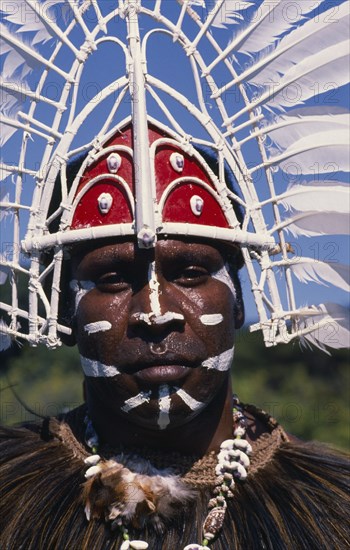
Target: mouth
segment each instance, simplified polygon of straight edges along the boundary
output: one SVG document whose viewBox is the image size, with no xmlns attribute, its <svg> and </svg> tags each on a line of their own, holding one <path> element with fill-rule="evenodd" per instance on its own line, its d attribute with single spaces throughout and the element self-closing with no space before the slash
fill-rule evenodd
<svg viewBox="0 0 350 550">
<path fill-rule="evenodd" d="M 182 380 L 190 373 L 192 369 L 191 367 L 173 364 L 166 364 L 162 365 L 154 365 L 146 367 L 141 368 L 134 373 L 135 377 L 142 382 L 149 384 L 165 384 L 171 382 L 173 383 Z"/>
</svg>

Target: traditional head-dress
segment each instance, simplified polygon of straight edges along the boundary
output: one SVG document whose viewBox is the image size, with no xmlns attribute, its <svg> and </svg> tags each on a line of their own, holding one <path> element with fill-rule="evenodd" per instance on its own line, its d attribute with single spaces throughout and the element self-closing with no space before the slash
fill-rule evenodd
<svg viewBox="0 0 350 550">
<path fill-rule="evenodd" d="M 349 115 L 338 100 L 348 79 L 348 7 L 346 2 L 270 0 L 247 2 L 190 0 L 172 1 L 120 0 L 115 2 L 18 0 L 4 5 L 1 27 L 1 57 L 4 63 L 1 81 L 1 221 L 2 227 L 1 282 L 7 285 L 1 305 L 2 349 L 18 338 L 54 347 L 60 344 L 60 334 L 71 331 L 58 320 L 61 268 L 67 246 L 81 241 L 109 237 L 131 236 L 142 247 L 151 247 L 162 235 L 202 237 L 238 244 L 242 250 L 259 318 L 250 330 L 261 329 L 267 346 L 296 339 L 322 347 L 345 347 L 349 341 L 347 310 L 336 303 L 307 304 L 300 296 L 300 283 L 316 283 L 348 289 L 349 273 L 344 265 L 317 253 L 305 254 L 305 236 L 340 235 L 348 231 L 347 192 L 344 173 L 348 170 Z M 19 303 L 17 284 L 24 277 L 29 289 L 27 302 Z M 234 186 L 224 178 L 230 172 Z"/>
<path fill-rule="evenodd" d="M 303 253 L 303 237 L 340 236 L 348 231 L 348 194 L 344 179 L 348 168 L 349 116 L 338 100 L 348 80 L 348 45 L 349 11 L 346 1 L 306 0 L 114 0 L 13 0 L 2 5 L 1 39 L 1 218 L 3 243 L 0 259 L 0 283 L 5 284 L 1 304 L 1 350 L 17 339 L 56 348 L 71 330 L 59 316 L 62 270 L 71 246 L 96 239 L 128 237 L 142 248 L 154 247 L 157 239 L 167 237 L 212 239 L 241 248 L 259 318 L 250 330 L 261 329 L 267 346 L 299 338 L 305 343 L 340 348 L 349 345 L 348 311 L 335 303 L 308 304 L 299 295 L 299 283 L 316 283 L 348 290 L 350 273 L 343 264 Z M 69 413 L 63 420 L 48 419 L 38 428 L 0 431 L 0 468 L 4 481 L 0 514 L 3 523 L 0 541 L 4 548 L 46 549 L 67 548 L 185 550 L 267 549 L 348 547 L 347 474 L 345 458 L 319 447 L 293 442 L 267 414 L 234 402 L 232 440 L 223 441 L 218 456 L 184 457 L 138 451 L 97 449 L 97 437 L 83 407 Z M 23 304 L 18 292 L 23 281 L 29 297 Z M 245 478 L 250 464 L 252 473 L 247 483 L 234 483 Z"/>
</svg>

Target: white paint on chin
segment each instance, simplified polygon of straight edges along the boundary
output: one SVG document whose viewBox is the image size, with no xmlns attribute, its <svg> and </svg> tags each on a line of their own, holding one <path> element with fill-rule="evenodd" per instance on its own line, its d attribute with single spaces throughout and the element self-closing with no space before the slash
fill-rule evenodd
<svg viewBox="0 0 350 550">
<path fill-rule="evenodd" d="M 158 425 L 161 430 L 165 429 L 170 423 L 170 419 L 169 414 L 171 402 L 170 393 L 170 389 L 168 385 L 162 385 L 159 389 L 159 416 L 157 421 Z"/>
<path fill-rule="evenodd" d="M 216 272 L 215 271 L 212 275 L 213 278 L 218 280 L 227 285 L 231 291 L 234 297 L 236 297 L 236 291 L 231 277 L 229 273 L 229 269 L 227 265 L 226 265 Z"/>
<path fill-rule="evenodd" d="M 79 304 L 79 303 L 82 297 L 90 291 L 96 287 L 95 283 L 91 281 L 85 280 L 79 281 L 76 279 L 74 279 L 70 281 L 70 287 L 75 293 L 75 312 L 76 314 Z"/>
<path fill-rule="evenodd" d="M 230 368 L 232 363 L 234 352 L 234 347 L 227 350 L 216 356 L 209 358 L 202 362 L 202 367 L 206 368 L 209 370 L 211 369 L 223 372 L 228 371 Z"/>
<path fill-rule="evenodd" d="M 106 365 L 97 360 L 93 360 L 80 355 L 81 364 L 85 375 L 92 377 L 113 377 L 120 374 L 120 371 L 114 366 Z"/>
<path fill-rule="evenodd" d="M 140 393 L 135 396 L 131 397 L 130 399 L 126 400 L 124 406 L 121 407 L 121 411 L 122 410 L 127 413 L 131 410 L 135 408 L 140 406 L 145 403 L 149 403 L 151 394 L 151 390 L 146 392 L 142 391 Z"/>
<path fill-rule="evenodd" d="M 182 389 L 179 389 L 175 392 L 192 411 L 198 411 L 204 407 L 206 405 L 202 402 L 198 401 L 195 399 Z"/>
<path fill-rule="evenodd" d="M 84 327 L 84 329 L 89 335 L 94 333 L 103 332 L 110 330 L 112 328 L 112 324 L 108 321 L 100 320 L 102 321 L 98 321 L 86 324 Z"/>
<path fill-rule="evenodd" d="M 215 314 L 209 314 L 200 316 L 200 321 L 201 321 L 203 325 L 210 326 L 214 326 L 220 324 L 223 320 L 223 315 L 219 313 Z"/>
</svg>

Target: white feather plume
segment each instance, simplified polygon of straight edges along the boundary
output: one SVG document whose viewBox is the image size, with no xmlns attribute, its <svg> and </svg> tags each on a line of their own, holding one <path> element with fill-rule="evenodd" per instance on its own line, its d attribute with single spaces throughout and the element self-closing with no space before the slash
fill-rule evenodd
<svg viewBox="0 0 350 550">
<path fill-rule="evenodd" d="M 313 18 L 307 21 L 301 26 L 295 29 L 280 40 L 274 49 L 259 57 L 251 67 L 241 75 L 240 80 L 251 80 L 256 85 L 264 86 L 268 81 L 274 81 L 277 74 L 285 74 L 292 66 L 301 62 L 305 57 L 313 55 L 341 41 L 348 31 L 350 15 L 348 5 L 345 3 L 336 7 L 333 6 L 322 14 L 322 17 Z"/>
<path fill-rule="evenodd" d="M 340 263 L 321 261 L 313 258 L 305 257 L 300 257 L 287 263 L 289 268 L 301 283 L 314 282 L 327 285 L 327 283 L 338 287 L 345 291 L 350 291 L 350 271 L 348 266 Z"/>
<path fill-rule="evenodd" d="M 6 283 L 10 271 L 10 267 L 7 265 L 7 261 L 5 257 L 1 252 L 0 254 L 0 285 L 2 285 Z"/>
<path fill-rule="evenodd" d="M 298 12 L 296 18 L 291 23 L 291 19 L 286 12 L 287 6 L 285 0 L 276 0 L 272 3 L 271 0 L 265 0 L 258 8 L 248 26 L 234 38 L 235 50 L 243 52 L 259 52 L 263 49 L 274 43 L 277 37 L 289 29 L 299 20 L 305 15 L 316 8 L 323 0 L 302 0 L 298 6 Z"/>
<path fill-rule="evenodd" d="M 324 173 L 338 171 L 349 171 L 350 165 L 350 157 L 349 153 L 350 143 L 350 136 L 348 130 L 338 129 L 329 129 L 328 131 L 312 133 L 291 144 L 282 154 L 269 157 L 268 161 L 272 164 L 279 164 L 280 168 L 288 170 L 292 158 L 298 165 L 298 170 L 303 174 L 313 174 L 315 171 L 315 163 L 317 163 L 317 172 Z"/>
<path fill-rule="evenodd" d="M 343 183 L 334 181 L 329 181 L 317 182 L 313 181 L 309 183 L 291 185 L 286 193 L 279 197 L 278 202 L 284 206 L 288 210 L 295 210 L 299 212 L 313 211 L 326 212 L 332 212 L 346 215 L 349 211 L 349 186 Z"/>
<path fill-rule="evenodd" d="M 306 328 L 312 330 L 301 336 L 300 341 L 305 345 L 311 344 L 326 352 L 328 347 L 337 349 L 350 347 L 349 313 L 349 309 L 331 302 L 314 306 L 300 310 L 300 316 L 299 327 L 301 330 Z"/>
<path fill-rule="evenodd" d="M 333 110 L 323 111 L 318 110 L 318 112 L 307 108 L 300 108 L 302 109 L 290 111 L 286 114 L 276 117 L 273 124 L 264 127 L 261 131 L 255 134 L 266 133 L 277 146 L 282 150 L 286 149 L 302 138 L 307 137 L 318 132 L 341 130 L 349 127 L 350 117 L 350 113 Z"/>
<path fill-rule="evenodd" d="M 283 222 L 285 229 L 291 233 L 294 237 L 303 236 L 309 237 L 323 235 L 344 235 L 348 234 L 350 225 L 350 218 L 349 213 L 327 212 L 312 211 L 295 214 Z"/>
<path fill-rule="evenodd" d="M 62 2 L 62 0 L 40 2 L 36 0 L 29 1 L 23 0 L 12 0 L 11 2 L 3 4 L 2 12 L 3 12 L 8 22 L 13 24 L 18 25 L 17 33 L 25 33 L 30 32 L 34 33 L 31 40 L 32 44 L 45 43 L 52 37 L 52 28 L 44 23 L 43 19 L 38 16 L 33 6 L 37 8 L 38 12 L 46 16 L 50 16 L 50 10 L 54 5 Z"/>
<path fill-rule="evenodd" d="M 1 319 L 0 320 L 0 352 L 3 351 L 7 350 L 11 346 L 12 342 L 11 338 L 7 332 L 8 331 L 8 327 L 6 323 Z"/>
<path fill-rule="evenodd" d="M 305 58 L 296 65 L 294 65 L 280 77 L 276 73 L 274 83 L 267 85 L 265 94 L 262 92 L 262 99 L 266 97 L 266 101 L 262 102 L 264 107 L 283 108 L 294 107 L 298 104 L 302 104 L 315 95 L 315 84 L 316 82 L 320 94 L 329 90 L 328 86 L 330 82 L 336 82 L 338 88 L 348 83 L 349 79 L 349 68 L 348 64 L 349 50 L 349 44 L 348 40 L 344 40 L 339 43 L 331 46 L 323 50 Z"/>
<path fill-rule="evenodd" d="M 225 0 L 222 5 L 220 9 L 213 20 L 212 26 L 219 28 L 227 28 L 227 25 L 233 24 L 237 24 L 241 20 L 243 20 L 243 16 L 241 12 L 253 5 L 253 3 L 248 1 L 243 1 L 237 2 L 237 0 Z"/>
</svg>

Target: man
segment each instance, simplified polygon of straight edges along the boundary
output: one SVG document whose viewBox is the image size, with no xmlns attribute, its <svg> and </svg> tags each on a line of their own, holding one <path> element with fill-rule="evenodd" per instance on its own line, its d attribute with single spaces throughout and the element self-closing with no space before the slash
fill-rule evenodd
<svg viewBox="0 0 350 550">
<path fill-rule="evenodd" d="M 340 454 L 292 440 L 270 416 L 251 407 L 242 407 L 232 395 L 230 375 L 236 329 L 240 328 L 244 317 L 238 273 L 242 263 L 239 247 L 211 239 L 163 237 L 151 247 L 140 247 L 135 238 L 104 238 L 69 246 L 69 260 L 65 266 L 61 316 L 69 318 L 85 375 L 86 404 L 58 420 L 46 419 L 43 424 L 23 430 L 4 430 L 2 477 L 5 481 L 2 496 L 3 548 L 132 548 L 195 549 L 210 546 L 214 549 L 242 548 L 347 547 L 347 532 L 344 513 L 349 501 L 345 491 L 346 463 Z M 110 221 L 123 214 L 126 199 L 118 184 L 112 190 L 110 146 L 119 147 L 131 132 L 129 126 L 116 133 L 81 178 L 72 215 L 72 229 Z M 200 193 L 205 207 L 207 188 L 197 182 L 210 179 L 210 168 L 203 159 L 188 166 L 186 154 L 182 155 L 184 179 L 189 180 L 197 174 L 195 193 Z M 168 150 L 162 134 L 159 154 L 170 160 L 175 144 Z M 189 200 L 183 183 L 183 217 L 194 201 Z M 126 160 L 123 156 L 118 170 L 121 175 Z"/>
<path fill-rule="evenodd" d="M 348 332 L 334 304 L 297 308 L 291 274 L 307 280 L 319 270 L 339 288 L 345 285 L 342 267 L 316 264 L 311 258 L 297 258 L 285 237 L 285 227 L 308 232 L 310 217 L 314 234 L 324 233 L 329 207 L 315 208 L 314 195 L 333 200 L 341 222 L 343 186 L 299 184 L 287 192 L 277 169 L 285 170 L 288 158 L 299 161 L 301 172 L 309 174 L 318 153 L 334 146 L 325 128 L 344 125 L 343 114 L 290 113 L 289 117 L 269 118 L 271 109 L 284 109 L 286 84 L 300 83 L 302 105 L 310 96 L 309 78 L 322 83 L 331 70 L 343 81 L 343 43 L 326 18 L 317 33 L 305 16 L 316 7 L 307 2 L 300 3 L 296 21 L 286 20 L 285 2 L 262 2 L 262 14 L 232 40 L 216 33 L 252 5 L 244 1 L 233 13 L 230 3 L 218 1 L 209 13 L 197 14 L 203 2 L 148 2 L 125 0 L 112 7 L 105 3 L 67 3 L 70 24 L 44 16 L 35 3 L 26 4 L 34 21 L 18 33 L 32 33 L 30 46 L 10 33 L 11 24 L 20 25 L 18 15 L 7 12 L 5 85 L 10 95 L 6 140 L 14 127 L 23 137 L 18 160 L 4 166 L 16 179 L 16 196 L 4 204 L 13 214 L 13 243 L 30 258 L 30 269 L 21 266 L 19 254 L 2 262 L 11 275 L 11 304 L 0 304 L 10 319 L 0 327 L 6 338 L 19 338 L 53 347 L 62 341 L 77 342 L 85 377 L 86 404 L 57 419 L 49 418 L 34 426 L 2 430 L 1 546 L 7 549 L 102 549 L 225 550 L 229 549 L 346 548 L 348 544 L 347 464 L 342 454 L 293 440 L 270 416 L 233 398 L 229 376 L 236 330 L 244 320 L 238 272 L 244 258 L 260 320 L 252 329 L 261 329 L 268 346 L 300 337 L 322 345 L 330 343 L 324 329 L 331 318 L 338 333 L 336 347 L 344 347 Z M 123 62 L 109 63 L 100 80 L 112 79 L 90 102 L 84 95 L 85 67 L 95 75 L 103 64 L 106 44 L 116 49 Z M 42 69 L 34 92 L 30 77 L 22 95 L 31 104 L 27 112 L 7 81 L 20 71 L 25 77 L 38 62 Z M 157 64 L 146 63 L 156 37 L 164 50 L 166 81 L 159 79 Z M 28 275 L 28 309 L 18 306 L 17 273 Z M 48 75 L 64 82 L 58 102 L 45 94 Z M 32 168 L 30 136 L 42 148 L 40 170 Z M 22 183 L 24 174 L 35 181 L 33 199 L 28 206 Z M 48 61 L 36 48 L 53 37 L 57 45 Z M 179 59 L 189 64 L 192 85 L 188 90 L 186 74 L 178 77 Z M 306 39 L 311 62 L 306 67 L 297 44 Z M 223 94 L 237 86 L 239 99 L 224 105 Z M 264 87 L 262 95 L 251 94 L 251 75 Z M 239 61 L 246 51 L 255 53 L 253 67 Z M 258 140 L 252 151 L 254 165 L 244 159 L 253 138 Z M 283 269 L 286 293 L 279 290 L 277 272 Z M 281 206 L 299 211 L 297 215 L 281 217 Z M 262 81 L 282 80 L 272 89 L 259 82 L 260 69 Z M 275 150 L 264 141 L 269 131 L 274 139 Z M 132 104 L 124 121 L 124 97 Z M 29 220 L 23 241 L 18 227 Z M 317 127 L 322 134 L 316 141 L 309 132 Z M 319 52 L 316 37 L 321 37 L 326 53 Z M 261 36 L 273 37 L 273 42 L 262 43 Z M 345 28 L 344 8 L 338 21 Z M 210 117 L 208 108 L 209 99 L 214 101 Z M 97 62 L 89 64 L 96 52 Z"/>
</svg>

